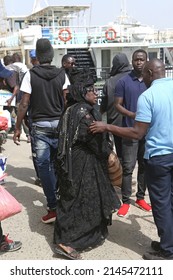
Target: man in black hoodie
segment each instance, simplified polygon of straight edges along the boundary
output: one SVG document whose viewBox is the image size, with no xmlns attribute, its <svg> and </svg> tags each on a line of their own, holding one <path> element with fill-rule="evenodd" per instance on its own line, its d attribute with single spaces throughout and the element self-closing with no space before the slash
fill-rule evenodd
<svg viewBox="0 0 173 280">
<path fill-rule="evenodd" d="M 37 40 L 36 47 L 36 56 L 40 64 L 34 67 L 26 73 L 23 79 L 20 90 L 24 92 L 19 106 L 15 131 L 13 139 L 15 144 L 19 145 L 21 130 L 20 132 L 21 123 L 30 105 L 30 114 L 32 126 L 31 131 L 33 136 L 36 149 L 36 156 L 39 175 L 45 196 L 46 196 L 48 213 L 41 219 L 43 223 L 50 223 L 55 221 L 56 217 L 56 192 L 57 180 L 54 168 L 54 162 L 58 143 L 57 132 L 57 128 L 60 117 L 64 108 L 64 98 L 69 81 L 63 68 L 59 68 L 51 65 L 54 55 L 54 51 L 49 40 L 41 38 Z"/>
<path fill-rule="evenodd" d="M 118 80 L 125 75 L 131 71 L 131 67 L 127 57 L 125 53 L 119 53 L 114 56 L 112 63 L 112 68 L 110 73 L 110 77 L 106 82 L 103 88 L 103 96 L 100 107 L 100 111 L 102 114 L 106 112 L 107 112 L 107 123 L 109 124 L 113 124 L 117 126 L 122 126 L 122 116 L 117 110 L 115 106 L 115 88 Z M 120 160 L 121 160 L 121 137 L 114 135 L 113 134 L 116 151 L 116 152 Z"/>
</svg>

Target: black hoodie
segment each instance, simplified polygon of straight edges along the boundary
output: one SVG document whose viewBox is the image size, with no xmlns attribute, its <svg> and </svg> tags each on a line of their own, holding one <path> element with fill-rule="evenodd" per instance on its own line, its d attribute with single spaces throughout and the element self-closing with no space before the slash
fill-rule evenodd
<svg viewBox="0 0 173 280">
<path fill-rule="evenodd" d="M 127 57 L 126 54 L 122 53 L 118 53 L 113 59 L 112 63 L 113 65 L 110 74 L 111 77 L 107 80 L 103 88 L 103 96 L 102 101 L 100 106 L 100 110 L 102 113 L 107 112 L 107 123 L 116 125 L 121 126 L 122 126 L 122 115 L 118 112 L 117 111 L 115 107 L 115 88 L 118 80 L 125 75 L 126 75 L 132 70 Z"/>
<path fill-rule="evenodd" d="M 31 87 L 32 89 L 30 103 L 31 113 L 31 117 L 33 122 L 42 121 L 49 121 L 58 120 L 60 117 L 64 108 L 63 91 L 63 86 L 65 82 L 65 73 L 64 69 L 60 68 L 60 69 L 55 66 L 49 65 L 37 65 L 30 70 L 31 76 Z"/>
</svg>

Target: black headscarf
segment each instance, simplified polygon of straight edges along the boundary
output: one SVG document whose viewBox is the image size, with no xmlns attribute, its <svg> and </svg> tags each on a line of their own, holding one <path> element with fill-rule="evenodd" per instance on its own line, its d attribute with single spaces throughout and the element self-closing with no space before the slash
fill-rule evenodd
<svg viewBox="0 0 173 280">
<path fill-rule="evenodd" d="M 92 73 L 88 69 L 84 69 L 80 70 L 75 69 L 75 70 L 71 72 L 70 79 L 71 84 L 69 87 L 69 92 L 67 95 L 67 104 L 66 109 L 60 119 L 58 127 L 59 139 L 58 144 L 57 163 L 61 165 L 61 170 L 64 174 L 64 178 L 67 176 L 68 179 L 66 183 L 71 185 L 72 175 L 72 166 L 71 149 L 72 145 L 74 145 L 77 140 L 78 136 L 78 128 L 81 120 L 89 113 L 92 115 L 95 120 L 101 120 L 100 113 L 91 105 L 85 100 L 85 97 L 88 87 L 94 86 L 94 79 Z"/>
<path fill-rule="evenodd" d="M 69 74 L 69 79 L 71 84 L 68 89 L 69 91 L 66 98 L 67 98 L 67 107 L 68 107 L 76 103 L 82 102 L 86 102 L 85 100 L 85 96 L 87 92 L 87 88 L 93 86 L 94 86 L 95 80 L 95 79 L 92 73 L 89 68 L 83 69 L 71 68 Z"/>
</svg>

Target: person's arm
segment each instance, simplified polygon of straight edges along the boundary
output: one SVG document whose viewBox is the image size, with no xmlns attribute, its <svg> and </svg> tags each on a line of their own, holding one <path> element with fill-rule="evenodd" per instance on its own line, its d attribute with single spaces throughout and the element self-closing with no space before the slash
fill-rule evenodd
<svg viewBox="0 0 173 280">
<path fill-rule="evenodd" d="M 16 96 L 19 91 L 19 87 L 20 86 L 16 85 L 13 90 L 12 95 L 6 102 L 8 107 L 9 106 L 10 107 L 13 100 Z"/>
<path fill-rule="evenodd" d="M 123 106 L 123 102 L 124 102 L 122 97 L 115 97 L 115 106 L 118 112 L 122 114 L 124 116 L 129 117 L 133 119 L 135 119 L 136 113 L 132 112 L 128 110 L 124 107 Z"/>
<path fill-rule="evenodd" d="M 90 126 L 88 131 L 94 134 L 97 133 L 101 133 L 106 131 L 121 137 L 126 138 L 134 139 L 139 140 L 143 138 L 146 134 L 149 126 L 149 123 L 142 122 L 136 121 L 135 122 L 133 127 L 119 127 L 114 125 L 108 124 L 106 124 L 103 122 L 94 121 Z"/>
<path fill-rule="evenodd" d="M 16 120 L 15 130 L 13 138 L 14 143 L 18 145 L 19 145 L 20 140 L 21 128 L 22 121 L 24 118 L 28 109 L 30 102 L 30 94 L 28 93 L 23 93 L 23 95 L 21 101 L 19 105 L 17 116 L 17 122 Z"/>
<path fill-rule="evenodd" d="M 125 81 L 120 79 L 117 83 L 115 89 L 115 107 L 118 112 L 124 116 L 127 117 L 134 119 L 135 119 L 135 115 L 137 115 L 133 112 L 128 110 L 124 107 L 125 99 L 126 88 Z"/>
<path fill-rule="evenodd" d="M 68 89 L 64 89 L 63 92 L 64 105 L 66 109 L 67 99 L 67 97 L 66 99 L 68 92 L 69 94 L 69 90 Z"/>
<path fill-rule="evenodd" d="M 14 96 L 15 98 L 19 90 L 19 87 L 17 81 L 17 74 L 14 70 L 13 73 L 10 77 L 6 79 L 6 82 L 10 87 L 11 88 L 13 89 L 12 94 L 12 96 L 6 101 L 7 105 L 7 106 L 11 106 L 12 100 L 13 102 Z"/>
<path fill-rule="evenodd" d="M 78 129 L 78 140 L 82 146 L 83 144 L 85 148 L 86 148 L 98 158 L 103 159 L 107 159 L 111 151 L 111 147 L 109 143 L 108 142 L 108 134 L 106 133 L 99 133 L 95 134 L 89 133 L 88 129 L 91 124 L 93 121 L 93 115 L 92 117 L 89 113 L 84 117 L 82 118 L 79 124 Z"/>
</svg>

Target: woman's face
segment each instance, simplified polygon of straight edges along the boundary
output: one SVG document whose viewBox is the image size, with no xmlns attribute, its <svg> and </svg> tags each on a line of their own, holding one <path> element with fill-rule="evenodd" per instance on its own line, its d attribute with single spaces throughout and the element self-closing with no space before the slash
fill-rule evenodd
<svg viewBox="0 0 173 280">
<path fill-rule="evenodd" d="M 87 92 L 85 96 L 86 101 L 88 101 L 91 105 L 95 105 L 97 102 L 98 95 L 97 94 L 97 90 L 92 86 L 87 88 Z"/>
</svg>

